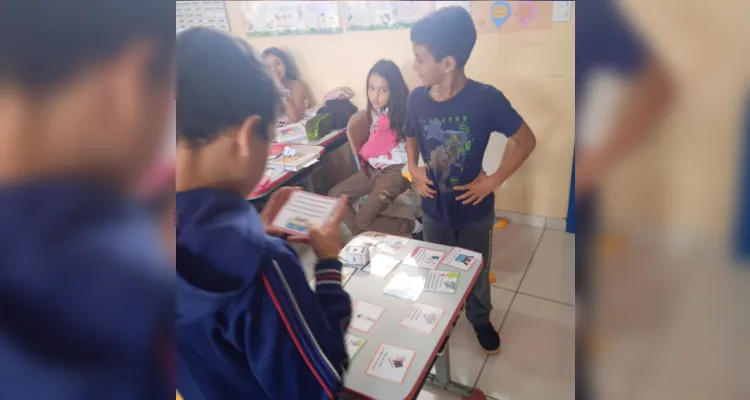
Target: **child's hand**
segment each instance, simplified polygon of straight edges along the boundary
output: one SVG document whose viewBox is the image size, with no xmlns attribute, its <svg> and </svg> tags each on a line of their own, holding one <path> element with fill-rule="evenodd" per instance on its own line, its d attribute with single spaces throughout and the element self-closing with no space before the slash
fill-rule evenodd
<svg viewBox="0 0 750 400">
<path fill-rule="evenodd" d="M 454 186 L 454 190 L 466 190 L 466 192 L 458 196 L 455 200 L 462 201 L 462 204 L 468 204 L 477 205 L 496 189 L 499 185 L 483 171 L 482 171 L 476 179 L 467 185 Z"/>
<path fill-rule="evenodd" d="M 433 198 L 437 192 L 432 188 L 433 182 L 427 177 L 426 168 L 422 166 L 423 167 L 418 167 L 411 172 L 413 181 L 416 185 L 419 193 L 422 197 Z"/>
<path fill-rule="evenodd" d="M 260 214 L 261 219 L 265 227 L 267 234 L 278 237 L 283 237 L 286 233 L 278 228 L 271 227 L 270 225 L 282 207 L 287 201 L 292 193 L 302 189 L 299 187 L 282 187 L 275 191 L 270 197 Z"/>
<path fill-rule="evenodd" d="M 340 235 L 340 228 L 342 220 L 348 208 L 348 196 L 342 195 L 340 198 L 335 210 L 324 225 L 318 229 L 310 228 L 309 237 L 305 238 L 297 237 L 289 237 L 290 242 L 310 244 L 319 260 L 325 260 L 338 259 L 341 250 Z"/>
</svg>

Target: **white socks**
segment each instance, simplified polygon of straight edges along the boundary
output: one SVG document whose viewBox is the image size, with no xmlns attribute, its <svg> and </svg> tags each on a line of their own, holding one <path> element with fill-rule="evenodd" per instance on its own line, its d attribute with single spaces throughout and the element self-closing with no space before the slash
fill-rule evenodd
<svg viewBox="0 0 750 400">
<path fill-rule="evenodd" d="M 416 234 L 422 231 L 423 227 L 422 223 L 419 221 L 415 219 L 414 222 L 415 222 L 415 226 L 413 230 L 412 234 Z"/>
</svg>

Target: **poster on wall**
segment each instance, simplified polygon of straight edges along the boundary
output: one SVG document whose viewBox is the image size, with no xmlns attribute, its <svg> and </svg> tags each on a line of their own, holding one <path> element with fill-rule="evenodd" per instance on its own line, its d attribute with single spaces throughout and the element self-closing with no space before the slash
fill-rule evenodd
<svg viewBox="0 0 750 400">
<path fill-rule="evenodd" d="M 470 13 L 471 13 L 472 9 L 471 5 L 472 1 L 436 1 L 436 9 L 439 9 L 447 7 L 456 6 L 462 7 Z"/>
<path fill-rule="evenodd" d="M 553 2 L 547 1 L 474 1 L 472 7 L 472 16 L 479 34 L 486 33 L 545 30 L 552 28 L 553 16 Z"/>
<path fill-rule="evenodd" d="M 248 36 L 270 36 L 316 34 L 333 34 L 342 32 L 338 2 L 334 1 L 243 1 L 241 8 L 245 31 Z"/>
<path fill-rule="evenodd" d="M 387 29 L 392 29 L 409 28 L 421 17 L 434 10 L 435 2 L 413 1 L 347 1 L 341 2 L 342 8 L 342 14 L 348 31 L 363 31 Z"/>
<path fill-rule="evenodd" d="M 176 1 L 176 32 L 178 33 L 186 29 L 194 27 L 207 27 L 226 31 L 230 31 L 225 4 L 223 1 Z"/>
</svg>

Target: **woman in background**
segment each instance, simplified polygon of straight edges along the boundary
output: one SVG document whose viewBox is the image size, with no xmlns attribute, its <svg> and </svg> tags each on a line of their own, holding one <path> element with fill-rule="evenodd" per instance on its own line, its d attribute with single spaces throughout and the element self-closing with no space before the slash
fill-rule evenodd
<svg viewBox="0 0 750 400">
<path fill-rule="evenodd" d="M 298 122 L 304 118 L 305 111 L 312 107 L 314 104 L 308 85 L 301 81 L 299 77 L 299 72 L 287 54 L 282 50 L 276 47 L 272 47 L 265 50 L 262 54 L 265 61 L 272 76 L 276 82 L 281 92 L 283 109 L 279 121 L 280 124 L 285 124 Z M 324 96 L 323 102 L 333 99 L 350 99 L 354 94 L 350 88 L 344 87 L 340 87 L 333 90 Z"/>
</svg>

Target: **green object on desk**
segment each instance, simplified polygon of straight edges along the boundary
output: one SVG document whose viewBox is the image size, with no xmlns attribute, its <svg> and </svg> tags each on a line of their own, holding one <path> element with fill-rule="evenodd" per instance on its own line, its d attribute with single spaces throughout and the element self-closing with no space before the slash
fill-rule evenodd
<svg viewBox="0 0 750 400">
<path fill-rule="evenodd" d="M 320 138 L 332 130 L 333 126 L 333 120 L 330 114 L 324 113 L 315 116 L 308 121 L 305 126 L 307 139 L 310 140 L 316 140 Z"/>
</svg>

